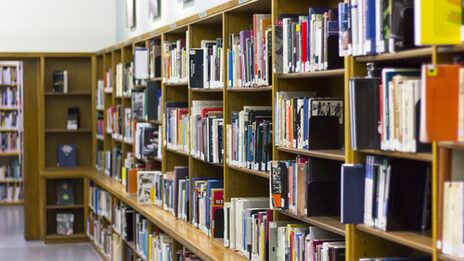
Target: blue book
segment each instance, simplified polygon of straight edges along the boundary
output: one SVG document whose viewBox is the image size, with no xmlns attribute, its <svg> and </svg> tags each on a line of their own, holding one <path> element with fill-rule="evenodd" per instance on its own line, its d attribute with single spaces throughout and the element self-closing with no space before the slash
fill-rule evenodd
<svg viewBox="0 0 464 261">
<path fill-rule="evenodd" d="M 341 223 L 346 224 L 358 224 L 363 223 L 364 219 L 364 192 L 365 170 L 365 166 L 361 164 L 343 164 L 341 170 L 341 208 L 340 215 Z"/>
<path fill-rule="evenodd" d="M 58 144 L 58 153 L 57 151 L 58 157 L 58 161 L 57 166 L 60 167 L 65 168 L 69 168 L 76 167 L 76 145 L 74 144 Z"/>
<path fill-rule="evenodd" d="M 231 49 L 229 52 L 229 77 L 230 87 L 234 87 L 233 74 L 233 52 Z M 228 48 L 233 48 L 231 47 L 230 47 Z"/>
<path fill-rule="evenodd" d="M 309 131 L 309 100 L 308 98 L 304 98 L 304 113 L 303 132 L 303 136 L 304 142 L 303 149 L 308 149 L 308 145 L 309 143 L 308 139 Z"/>
<path fill-rule="evenodd" d="M 376 25 L 375 4 L 376 0 L 367 0 L 366 21 L 366 42 L 364 48 L 366 56 L 367 55 L 372 55 L 376 53 L 376 28 L 380 25 Z"/>
<path fill-rule="evenodd" d="M 210 221 L 211 219 L 210 214 L 211 196 L 211 189 L 217 189 L 224 188 L 224 183 L 222 179 L 209 179 L 207 185 L 207 191 L 206 210 L 206 227 L 209 232 L 210 230 Z"/>
</svg>

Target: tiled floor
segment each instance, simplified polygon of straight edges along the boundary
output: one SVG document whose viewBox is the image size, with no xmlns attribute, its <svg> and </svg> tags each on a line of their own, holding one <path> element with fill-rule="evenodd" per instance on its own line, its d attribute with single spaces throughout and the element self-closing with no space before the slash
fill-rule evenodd
<svg viewBox="0 0 464 261">
<path fill-rule="evenodd" d="M 17 261 L 17 260 L 40 261 L 44 260 L 89 261 L 98 261 L 100 259 L 88 243 L 68 244 L 55 244 L 47 245 L 40 241 L 25 241 L 23 235 L 23 206 L 0 206 L 0 260 Z"/>
</svg>

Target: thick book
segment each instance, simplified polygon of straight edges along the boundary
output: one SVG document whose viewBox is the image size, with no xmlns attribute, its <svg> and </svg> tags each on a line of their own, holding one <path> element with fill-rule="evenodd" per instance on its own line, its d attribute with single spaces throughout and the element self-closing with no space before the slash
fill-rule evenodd
<svg viewBox="0 0 464 261">
<path fill-rule="evenodd" d="M 188 80 L 189 88 L 205 88 L 204 83 L 204 53 L 206 51 L 202 49 L 204 48 L 190 48 L 189 51 L 189 76 Z"/>
<path fill-rule="evenodd" d="M 363 223 L 364 217 L 364 189 L 365 173 L 365 169 L 364 165 L 360 164 L 343 164 L 341 170 L 341 199 L 340 222 L 344 224 L 359 224 Z"/>
<path fill-rule="evenodd" d="M 61 168 L 69 168 L 76 167 L 76 144 L 58 144 L 57 152 L 58 158 L 57 162 L 57 166 Z"/>
<path fill-rule="evenodd" d="M 155 178 L 156 172 L 154 171 L 138 171 L 137 174 L 137 202 L 140 204 L 152 204 L 154 203 L 155 193 Z"/>
<path fill-rule="evenodd" d="M 57 181 L 57 205 L 73 205 L 74 203 L 74 183 L 72 180 L 66 179 L 61 179 Z"/>
<path fill-rule="evenodd" d="M 54 71 L 53 74 L 53 92 L 60 93 L 68 93 L 68 77 L 67 70 L 62 70 L 64 71 Z"/>
<path fill-rule="evenodd" d="M 134 50 L 134 78 L 137 80 L 144 80 L 148 78 L 148 52 L 147 48 L 143 47 L 136 47 Z"/>
<path fill-rule="evenodd" d="M 144 100 L 144 107 L 143 105 L 145 118 L 147 120 L 161 120 L 158 118 L 160 106 L 159 108 L 161 101 L 159 98 L 159 92 L 161 92 L 161 82 L 159 81 L 148 81 L 147 84 L 145 91 Z"/>
</svg>

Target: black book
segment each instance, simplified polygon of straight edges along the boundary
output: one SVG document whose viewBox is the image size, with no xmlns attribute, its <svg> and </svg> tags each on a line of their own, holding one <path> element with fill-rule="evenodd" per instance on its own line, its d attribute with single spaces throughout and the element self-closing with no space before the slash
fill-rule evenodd
<svg viewBox="0 0 464 261">
<path fill-rule="evenodd" d="M 74 184 L 72 180 L 67 179 L 63 179 L 61 180 L 57 180 L 57 205 L 73 205 L 74 203 Z"/>
<path fill-rule="evenodd" d="M 390 30 L 390 41 L 389 46 L 390 52 L 395 52 L 401 50 L 408 49 L 414 47 L 414 10 L 413 12 L 414 4 L 414 0 L 392 0 L 391 3 Z"/>
<path fill-rule="evenodd" d="M 339 123 L 339 118 L 336 116 L 312 116 L 309 118 L 308 133 L 308 138 L 309 142 L 308 145 L 308 149 L 316 150 L 319 149 L 336 149 L 341 147 L 340 144 L 343 141 L 340 141 L 339 129 L 343 127 Z M 298 122 L 299 118 L 293 122 Z M 300 125 L 296 125 L 299 127 Z"/>
<path fill-rule="evenodd" d="M 158 107 L 160 102 L 158 99 L 158 94 L 161 90 L 161 82 L 159 81 L 148 81 L 147 84 L 144 97 L 144 106 L 146 114 L 146 120 L 159 120 L 158 117 Z"/>
<path fill-rule="evenodd" d="M 189 53 L 189 64 L 190 68 L 189 73 L 189 81 L 188 79 L 189 88 L 204 88 L 204 80 L 203 78 L 204 74 L 203 69 L 204 71 L 204 50 L 201 48 L 190 48 Z"/>
<path fill-rule="evenodd" d="M 224 208 L 219 208 L 213 213 L 214 219 L 214 225 L 213 223 L 214 229 L 214 233 L 213 238 L 223 238 L 224 236 Z"/>
<path fill-rule="evenodd" d="M 125 224 L 123 224 L 124 228 L 124 240 L 127 242 L 132 242 L 133 240 L 133 236 L 134 218 L 134 210 L 130 209 L 127 209 L 124 214 L 125 216 Z"/>
<path fill-rule="evenodd" d="M 159 134 L 158 129 L 157 127 L 148 127 L 143 129 L 143 142 L 142 155 L 145 157 L 156 157 L 159 144 L 158 143 L 158 138 Z"/>
<path fill-rule="evenodd" d="M 223 128 L 224 122 L 222 121 L 220 121 L 218 125 L 218 138 L 219 156 L 219 163 L 222 164 L 223 164 L 223 149 L 224 151 L 223 144 Z"/>
<path fill-rule="evenodd" d="M 69 130 L 75 130 L 79 129 L 79 108 L 68 108 L 67 128 Z"/>
<path fill-rule="evenodd" d="M 274 27 L 274 31 L 275 51 L 275 57 L 274 61 L 273 70 L 275 74 L 282 74 L 283 72 L 283 31 L 282 20 L 278 20 L 275 26 Z"/>
<path fill-rule="evenodd" d="M 131 92 L 131 107 L 132 119 L 139 120 L 143 120 L 144 118 L 144 108 L 145 94 L 144 90 L 140 89 L 133 89 Z"/>
<path fill-rule="evenodd" d="M 68 82 L 67 71 L 65 70 L 61 71 L 54 71 L 53 74 L 53 91 L 59 93 L 68 93 Z"/>
<path fill-rule="evenodd" d="M 355 105 L 350 107 L 350 116 L 352 124 L 351 133 L 351 145 L 353 150 L 370 149 L 380 149 L 380 136 L 378 129 L 380 118 L 379 95 L 379 86 L 381 82 L 380 78 L 351 78 L 349 82 L 349 88 L 350 104 Z"/>
</svg>

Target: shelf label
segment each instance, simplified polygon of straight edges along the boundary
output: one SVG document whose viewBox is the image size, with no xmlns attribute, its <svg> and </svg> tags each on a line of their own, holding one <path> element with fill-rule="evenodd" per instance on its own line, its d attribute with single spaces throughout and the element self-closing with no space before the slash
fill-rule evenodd
<svg viewBox="0 0 464 261">
<path fill-rule="evenodd" d="M 239 0 L 239 4 L 242 4 L 247 2 L 250 0 Z"/>
<path fill-rule="evenodd" d="M 200 19 L 206 17 L 207 15 L 206 11 L 202 11 L 204 12 L 200 12 L 199 15 Z"/>
<path fill-rule="evenodd" d="M 176 23 L 175 22 L 171 24 L 170 25 L 171 30 L 172 29 L 176 27 Z"/>
</svg>

